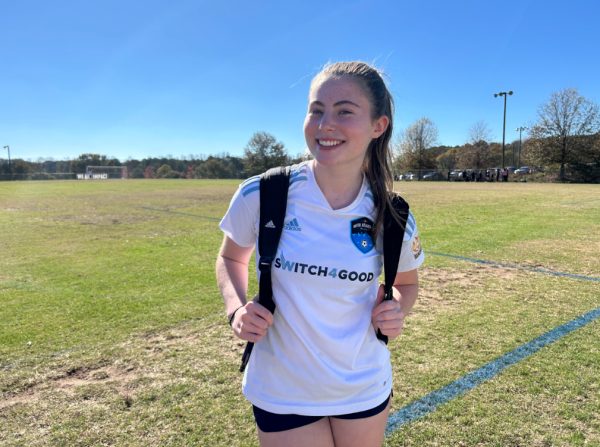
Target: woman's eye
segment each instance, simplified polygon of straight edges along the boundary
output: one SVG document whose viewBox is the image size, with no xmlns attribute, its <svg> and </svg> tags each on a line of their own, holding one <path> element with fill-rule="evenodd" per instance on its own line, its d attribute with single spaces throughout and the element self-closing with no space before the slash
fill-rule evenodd
<svg viewBox="0 0 600 447">
<path fill-rule="evenodd" d="M 348 110 L 342 110 L 338 113 L 341 115 L 351 115 L 352 113 L 352 111 Z"/>
<path fill-rule="evenodd" d="M 312 110 L 308 112 L 312 115 L 318 115 L 322 114 L 322 111 L 320 110 Z"/>
</svg>

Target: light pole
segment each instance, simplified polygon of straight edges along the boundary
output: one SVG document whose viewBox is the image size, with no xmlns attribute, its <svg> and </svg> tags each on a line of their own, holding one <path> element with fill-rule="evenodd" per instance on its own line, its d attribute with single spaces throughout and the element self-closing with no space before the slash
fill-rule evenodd
<svg viewBox="0 0 600 447">
<path fill-rule="evenodd" d="M 11 164 L 10 152 L 10 148 L 7 144 L 5 147 L 4 145 L 4 149 L 7 149 L 8 153 L 9 170 L 9 173 L 12 173 Z"/>
<path fill-rule="evenodd" d="M 503 129 L 502 151 L 502 169 L 504 169 L 505 165 L 505 136 L 506 114 L 506 101 L 507 95 L 512 95 L 514 91 L 509 91 L 507 92 L 502 92 L 496 93 L 495 92 L 494 97 L 503 96 L 504 98 L 504 108 Z"/>
<path fill-rule="evenodd" d="M 516 129 L 519 133 L 519 144 L 518 161 L 517 166 L 520 168 L 521 163 L 520 160 L 522 145 L 522 131 L 526 130 L 529 128 L 522 126 L 521 126 Z"/>
</svg>

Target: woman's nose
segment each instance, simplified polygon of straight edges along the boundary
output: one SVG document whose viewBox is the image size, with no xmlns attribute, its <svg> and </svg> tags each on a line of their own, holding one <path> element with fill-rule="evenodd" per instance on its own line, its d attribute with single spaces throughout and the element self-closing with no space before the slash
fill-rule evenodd
<svg viewBox="0 0 600 447">
<path fill-rule="evenodd" d="M 319 121 L 319 129 L 324 130 L 329 130 L 334 128 L 334 123 L 333 118 L 330 113 L 323 113 Z"/>
</svg>

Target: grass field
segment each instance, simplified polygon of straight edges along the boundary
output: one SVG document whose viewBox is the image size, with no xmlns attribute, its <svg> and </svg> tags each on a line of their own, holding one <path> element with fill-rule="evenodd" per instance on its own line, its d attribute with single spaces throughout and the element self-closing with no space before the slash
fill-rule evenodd
<svg viewBox="0 0 600 447">
<path fill-rule="evenodd" d="M 241 376 L 237 371 L 243 344 L 230 334 L 214 279 L 214 260 L 222 237 L 217 226 L 238 181 L 132 181 L 82 182 L 0 182 L 0 446 L 255 446 L 256 439 L 250 407 L 240 393 Z M 558 326 L 600 306 L 600 283 L 528 270 L 517 266 L 540 268 L 598 278 L 600 274 L 600 187 L 594 185 L 445 183 L 397 183 L 416 215 L 427 257 L 421 272 L 421 297 L 403 335 L 390 345 L 395 373 L 393 411 L 400 408 Z M 399 428 L 386 439 L 387 446 L 600 446 L 600 321 L 595 321 L 546 347 L 468 393 L 445 404 L 427 416 Z M 479 264 L 438 255 L 433 252 L 499 262 L 505 266 Z"/>
</svg>

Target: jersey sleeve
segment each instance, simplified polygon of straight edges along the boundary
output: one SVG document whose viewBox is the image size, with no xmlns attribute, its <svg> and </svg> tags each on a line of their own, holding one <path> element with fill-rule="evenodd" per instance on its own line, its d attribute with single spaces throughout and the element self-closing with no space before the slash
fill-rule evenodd
<svg viewBox="0 0 600 447">
<path fill-rule="evenodd" d="M 425 257 L 422 248 L 418 230 L 415 219 L 412 213 L 409 213 L 403 240 L 401 253 L 397 272 L 406 272 L 418 268 L 424 261 Z"/>
<path fill-rule="evenodd" d="M 255 245 L 258 235 L 259 205 L 260 198 L 257 182 L 246 182 L 241 184 L 231 200 L 228 210 L 220 222 L 219 226 L 223 233 L 237 244 L 243 247 L 251 247 Z"/>
</svg>

